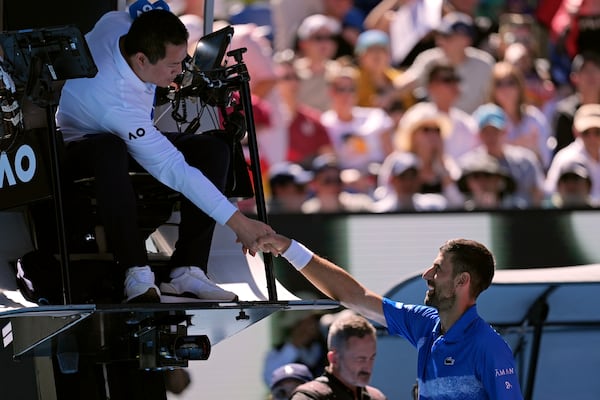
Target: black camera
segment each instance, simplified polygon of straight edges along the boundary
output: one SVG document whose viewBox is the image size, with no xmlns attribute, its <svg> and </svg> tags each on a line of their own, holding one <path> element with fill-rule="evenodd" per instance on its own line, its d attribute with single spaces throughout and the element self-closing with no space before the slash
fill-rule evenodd
<svg viewBox="0 0 600 400">
<path fill-rule="evenodd" d="M 137 348 L 137 352 L 139 356 L 139 368 L 147 370 L 161 370 L 188 367 L 188 360 L 207 360 L 211 352 L 211 344 L 208 335 L 187 335 L 188 315 L 170 315 L 164 318 L 152 319 L 141 321 L 136 332 L 132 335 L 134 342 L 137 341 L 137 346 L 133 346 L 132 350 Z"/>
</svg>

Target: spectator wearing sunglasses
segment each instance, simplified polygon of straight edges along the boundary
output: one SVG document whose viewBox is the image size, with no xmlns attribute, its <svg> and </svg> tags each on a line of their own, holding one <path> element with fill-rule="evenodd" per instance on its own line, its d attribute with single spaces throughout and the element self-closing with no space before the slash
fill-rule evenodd
<svg viewBox="0 0 600 400">
<path fill-rule="evenodd" d="M 332 152 L 333 148 L 326 129 L 320 121 L 320 112 L 300 102 L 297 95 L 300 84 L 300 79 L 294 68 L 293 59 L 294 55 L 291 49 L 274 54 L 275 68 L 278 79 L 277 88 L 282 101 L 283 119 L 285 123 L 285 140 L 287 144 L 286 161 L 300 164 L 305 168 L 310 168 L 313 159 L 319 155 Z"/>
<path fill-rule="evenodd" d="M 380 172 L 388 176 L 386 185 L 379 188 L 377 194 L 382 195 L 381 199 L 374 204 L 374 211 L 383 213 L 388 212 L 439 211 L 446 209 L 447 203 L 445 197 L 439 194 L 429 193 L 425 194 L 419 192 L 421 184 L 419 176 L 420 166 L 420 162 L 418 158 L 415 154 L 408 152 L 394 152 L 388 156 L 381 167 Z"/>
<path fill-rule="evenodd" d="M 394 143 L 396 151 L 410 152 L 416 155 L 420 163 L 419 175 L 420 185 L 419 193 L 436 193 L 444 196 L 448 202 L 449 208 L 462 207 L 463 199 L 456 185 L 456 181 L 460 176 L 460 170 L 454 159 L 448 155 L 445 149 L 445 139 L 451 131 L 452 125 L 450 119 L 432 107 L 420 107 L 414 106 L 409 109 L 401 119 L 394 139 Z M 380 184 L 385 184 L 388 178 L 385 173 L 379 173 Z"/>
<path fill-rule="evenodd" d="M 369 195 L 362 193 L 352 193 L 346 190 L 342 178 L 342 171 L 335 156 L 331 154 L 326 154 L 316 158 L 313 163 L 313 179 L 310 185 L 313 196 L 303 203 L 301 208 L 303 213 L 337 213 L 360 212 L 372 212 L 373 200 Z"/>
<path fill-rule="evenodd" d="M 544 113 L 537 107 L 528 102 L 526 92 L 526 84 L 524 74 L 517 66 L 504 61 L 494 64 L 489 92 L 490 96 L 489 101 L 498 105 L 504 110 L 507 119 L 506 134 L 507 143 L 527 148 L 534 152 L 545 170 L 548 168 L 552 154 L 552 147 L 550 139 L 550 132 L 551 128 L 548 120 Z"/>
<path fill-rule="evenodd" d="M 495 61 L 491 54 L 472 46 L 476 31 L 473 20 L 469 15 L 458 12 L 450 12 L 443 17 L 440 24 L 434 31 L 435 47 L 421 52 L 410 66 L 395 83 L 397 88 L 402 92 L 420 90 L 424 87 L 427 71 L 434 62 L 446 61 L 453 65 L 461 78 L 460 85 L 461 90 L 455 106 L 468 113 L 472 113 L 478 106 L 485 102 L 486 87 L 491 75 L 491 71 Z"/>
<path fill-rule="evenodd" d="M 325 79 L 326 70 L 328 65 L 333 62 L 337 49 L 336 37 L 341 32 L 341 27 L 338 21 L 331 17 L 321 14 L 315 14 L 305 18 L 297 29 L 297 42 L 298 54 L 294 65 L 299 78 L 299 83 L 297 95 L 300 102 L 321 111 L 328 109 L 330 105 L 330 100 Z"/>
<path fill-rule="evenodd" d="M 381 163 L 392 150 L 392 144 L 391 135 L 394 127 L 394 123 L 390 116 L 381 108 L 369 107 L 362 107 L 357 105 L 357 83 L 358 71 L 353 65 L 338 61 L 327 70 L 327 89 L 332 102 L 330 108 L 321 115 L 321 122 L 326 128 L 341 169 L 354 168 L 366 174 L 370 163 Z"/>
<path fill-rule="evenodd" d="M 584 104 L 575 113 L 573 125 L 573 129 L 575 140 L 556 154 L 548 171 L 545 186 L 546 194 L 554 193 L 557 189 L 560 171 L 564 169 L 564 166 L 576 160 L 582 160 L 583 164 L 588 170 L 591 183 L 591 190 L 590 195 L 593 202 L 598 203 L 600 200 L 600 104 Z"/>
<path fill-rule="evenodd" d="M 486 153 L 495 158 L 499 163 L 513 178 L 516 183 L 516 188 L 514 194 L 514 206 L 518 208 L 526 208 L 540 206 L 543 196 L 544 173 L 539 160 L 535 153 L 528 148 L 507 143 L 506 135 L 507 135 L 508 122 L 506 114 L 500 106 L 492 103 L 488 103 L 479 107 L 473 115 L 478 123 L 479 135 L 482 145 L 467 153 L 458 160 L 459 164 L 464 162 L 464 158 Z"/>
<path fill-rule="evenodd" d="M 438 112 L 449 119 L 452 125 L 449 133 L 444 139 L 444 147 L 447 154 L 455 160 L 479 145 L 480 143 L 477 133 L 477 123 L 471 114 L 467 113 L 456 106 L 456 103 L 460 95 L 461 78 L 453 65 L 447 62 L 439 61 L 431 64 L 426 80 L 426 101 L 420 102 L 413 106 L 413 109 L 417 110 L 421 108 L 432 110 L 429 112 Z"/>
<path fill-rule="evenodd" d="M 269 168 L 269 181 L 270 196 L 267 203 L 267 208 L 270 214 L 285 213 L 300 213 L 302 203 L 308 198 L 308 184 L 312 178 L 312 174 L 304 169 L 301 165 L 285 161 L 274 165 Z"/>
<path fill-rule="evenodd" d="M 358 69 L 357 86 L 357 105 L 363 107 L 379 107 L 384 109 L 397 123 L 406 109 L 415 104 L 416 100 L 411 94 L 401 96 L 393 86 L 393 82 L 401 77 L 402 71 L 391 65 L 390 39 L 388 34 L 380 30 L 373 29 L 362 32 L 358 37 L 354 51 L 355 62 Z"/>
</svg>

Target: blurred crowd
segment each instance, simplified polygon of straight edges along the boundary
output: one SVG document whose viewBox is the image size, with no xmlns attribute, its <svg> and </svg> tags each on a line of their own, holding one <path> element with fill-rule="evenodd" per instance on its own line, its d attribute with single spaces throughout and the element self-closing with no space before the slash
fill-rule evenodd
<svg viewBox="0 0 600 400">
<path fill-rule="evenodd" d="M 600 207 L 600 52 L 600 2 L 595 0 L 323 0 L 215 1 L 215 29 L 231 23 L 235 30 L 232 48 L 246 47 L 245 61 L 249 69 L 257 136 L 269 213 L 292 213 L 379 212 L 548 208 L 591 208 Z M 200 37 L 202 30 L 201 0 L 171 1 L 192 33 L 192 41 Z M 253 199 L 240 202 L 243 211 L 254 211 Z"/>
</svg>

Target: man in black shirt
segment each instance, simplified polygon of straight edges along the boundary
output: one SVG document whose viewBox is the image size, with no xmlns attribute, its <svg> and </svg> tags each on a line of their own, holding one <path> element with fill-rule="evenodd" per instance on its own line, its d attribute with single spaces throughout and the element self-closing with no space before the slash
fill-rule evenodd
<svg viewBox="0 0 600 400">
<path fill-rule="evenodd" d="M 323 375 L 311 381 L 297 387 L 290 398 L 291 400 L 326 399 L 351 400 L 360 399 L 385 400 L 386 396 L 378 389 L 368 385 L 371 377 L 376 354 L 376 330 L 368 320 L 358 315 L 352 314 L 348 316 L 343 315 L 337 318 L 330 327 L 327 342 L 328 348 L 327 358 L 329 363 Z"/>
</svg>

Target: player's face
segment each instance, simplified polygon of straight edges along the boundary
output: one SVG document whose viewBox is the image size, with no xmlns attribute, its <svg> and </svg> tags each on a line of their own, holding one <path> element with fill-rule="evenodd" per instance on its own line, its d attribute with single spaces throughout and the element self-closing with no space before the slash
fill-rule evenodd
<svg viewBox="0 0 600 400">
<path fill-rule="evenodd" d="M 167 44 L 166 47 L 165 57 L 152 64 L 148 62 L 143 64 L 143 75 L 142 79 L 146 82 L 153 83 L 160 87 L 168 87 L 182 71 L 182 63 L 187 56 L 187 44 L 175 45 L 171 44 Z"/>
<path fill-rule="evenodd" d="M 453 274 L 453 267 L 449 256 L 439 255 L 434 261 L 432 266 L 423 273 L 422 277 L 427 281 L 428 289 L 425 298 L 425 304 L 436 308 L 441 311 L 451 309 L 454 305 L 456 301 L 456 297 L 455 284 Z"/>
<path fill-rule="evenodd" d="M 336 374 L 343 382 L 349 386 L 365 387 L 370 381 L 376 354 L 376 341 L 375 337 L 367 336 L 360 338 L 355 336 L 349 338 L 346 344 L 345 349 L 341 352 L 336 352 L 336 359 L 334 366 Z"/>
</svg>

